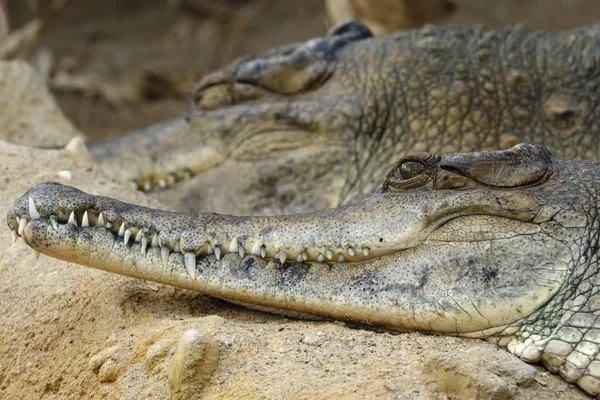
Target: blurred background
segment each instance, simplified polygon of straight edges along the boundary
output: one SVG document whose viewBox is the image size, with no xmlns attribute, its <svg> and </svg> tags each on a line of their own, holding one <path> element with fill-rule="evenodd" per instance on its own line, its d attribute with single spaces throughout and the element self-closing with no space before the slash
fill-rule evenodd
<svg viewBox="0 0 600 400">
<path fill-rule="evenodd" d="M 261 52 L 278 45 L 306 40 L 324 34 L 329 26 L 349 18 L 362 19 L 377 34 L 412 28 L 425 24 L 484 25 L 495 27 L 523 24 L 539 29 L 554 30 L 595 23 L 600 15 L 600 0 L 497 0 L 492 2 L 475 0 L 140 0 L 0 0 L 0 60 L 23 59 L 33 64 L 47 82 L 65 115 L 87 136 L 95 138 L 117 135 L 181 114 L 189 105 L 189 93 L 195 82 L 204 75 L 227 64 L 236 58 L 248 54 Z"/>
</svg>

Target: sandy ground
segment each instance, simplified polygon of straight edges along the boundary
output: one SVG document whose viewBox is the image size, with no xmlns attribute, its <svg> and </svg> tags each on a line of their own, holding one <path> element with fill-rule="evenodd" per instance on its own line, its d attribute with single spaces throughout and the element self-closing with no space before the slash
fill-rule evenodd
<svg viewBox="0 0 600 400">
<path fill-rule="evenodd" d="M 516 399 L 587 398 L 578 389 L 542 369 L 529 366 L 502 350 L 497 351 L 480 340 L 427 336 L 416 333 L 394 335 L 352 328 L 338 322 L 306 322 L 251 311 L 195 293 L 115 275 L 52 259 L 42 255 L 36 260 L 33 252 L 20 240 L 10 246 L 10 230 L 0 228 L 0 399 L 167 399 L 179 386 L 201 389 L 205 373 L 208 382 L 201 394 L 203 398 L 336 399 L 392 398 L 407 399 L 470 398 L 508 398 L 511 394 Z M 58 150 L 39 150 L 0 143 L 0 215 L 5 215 L 10 204 L 34 184 L 50 180 L 72 185 L 91 193 L 106 195 L 143 205 L 158 206 L 156 202 L 141 193 L 124 188 L 85 161 Z M 200 361 L 198 372 L 187 373 L 182 380 L 172 382 L 180 338 L 188 329 L 195 329 L 215 342 L 220 352 L 214 361 Z M 200 394 L 194 393 L 173 398 L 197 398 Z M 70 171 L 71 181 L 65 178 L 60 171 Z"/>
</svg>

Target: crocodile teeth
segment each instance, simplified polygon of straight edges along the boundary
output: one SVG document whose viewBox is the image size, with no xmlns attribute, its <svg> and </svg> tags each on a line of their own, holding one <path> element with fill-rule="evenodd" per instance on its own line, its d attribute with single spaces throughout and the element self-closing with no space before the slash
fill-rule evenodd
<svg viewBox="0 0 600 400">
<path fill-rule="evenodd" d="M 21 237 L 22 236 L 25 228 L 28 222 L 29 222 L 27 218 L 25 217 L 21 217 L 19 221 L 18 233 Z"/>
<path fill-rule="evenodd" d="M 371 250 L 367 247 L 366 247 L 362 249 L 363 253 L 364 256 L 368 256 L 370 251 Z"/>
<path fill-rule="evenodd" d="M 258 240 L 253 246 L 251 250 L 251 254 L 254 255 L 259 255 L 260 253 L 260 246 Z"/>
<path fill-rule="evenodd" d="M 342 263 L 345 262 L 345 259 L 341 254 L 338 258 L 338 263 Z"/>
<path fill-rule="evenodd" d="M 211 242 L 208 242 L 206 243 L 207 247 L 207 254 L 213 254 L 213 248 L 210 243 Z"/>
<path fill-rule="evenodd" d="M 151 246 L 154 247 L 158 247 L 159 245 L 158 234 L 156 233 L 154 233 L 153 237 L 152 235 Z"/>
<path fill-rule="evenodd" d="M 166 180 L 164 179 L 160 179 L 158 183 L 160 188 L 163 189 L 164 189 L 168 186 Z"/>
<path fill-rule="evenodd" d="M 263 257 L 263 260 L 266 256 L 266 248 L 262 246 L 261 245 L 260 251 L 260 255 L 262 259 Z"/>
<path fill-rule="evenodd" d="M 41 217 L 35 205 L 34 201 L 30 196 L 29 199 L 29 214 L 32 220 L 36 220 L 40 218 Z"/>
<path fill-rule="evenodd" d="M 161 247 L 161 260 L 164 268 L 166 268 L 168 264 L 168 262 L 170 251 L 167 247 Z"/>
<path fill-rule="evenodd" d="M 88 215 L 87 210 L 86 210 L 83 215 L 81 225 L 83 227 L 89 227 L 89 219 Z"/>
<path fill-rule="evenodd" d="M 296 259 L 297 260 L 295 261 L 300 263 L 304 261 L 304 260 L 301 255 L 298 255 Z"/>
<path fill-rule="evenodd" d="M 238 251 L 238 255 L 239 253 L 240 258 L 243 258 L 245 253 L 245 248 L 243 246 L 239 246 Z"/>
<path fill-rule="evenodd" d="M 55 215 L 51 215 L 49 219 L 50 222 L 52 226 L 55 231 L 58 231 L 58 217 Z"/>
<path fill-rule="evenodd" d="M 353 256 L 355 255 L 355 251 L 354 248 L 350 247 L 347 250 L 347 252 L 349 256 Z"/>
<path fill-rule="evenodd" d="M 221 257 L 221 251 L 220 247 L 216 246 L 215 246 L 213 250 L 217 261 L 219 261 Z"/>
<path fill-rule="evenodd" d="M 333 256 L 333 251 L 329 249 L 328 249 L 326 250 L 325 251 L 325 255 L 327 258 L 327 259 L 331 260 Z"/>
<path fill-rule="evenodd" d="M 142 254 L 144 254 L 146 253 L 146 249 L 149 241 L 147 237 L 143 236 L 141 240 L 141 250 Z"/>
<path fill-rule="evenodd" d="M 135 242 L 139 243 L 141 241 L 142 237 L 144 237 L 143 233 L 143 229 L 140 229 L 137 233 L 135 238 Z"/>
<path fill-rule="evenodd" d="M 176 175 L 172 173 L 168 175 L 167 180 L 168 184 L 171 185 L 175 184 L 176 180 Z"/>
<path fill-rule="evenodd" d="M 11 230 L 12 244 L 14 244 L 19 237 L 18 233 L 15 230 Z"/>
<path fill-rule="evenodd" d="M 174 248 L 174 252 L 182 253 L 181 252 L 181 248 L 180 243 L 181 242 L 177 241 Z"/>
<path fill-rule="evenodd" d="M 138 189 L 138 185 L 136 181 L 135 180 L 131 180 L 130 179 L 129 184 L 132 189 L 136 189 L 136 190 Z"/>
<path fill-rule="evenodd" d="M 101 226 L 105 226 L 105 220 L 102 212 L 101 212 L 98 217 L 98 219 L 96 225 Z"/>
<path fill-rule="evenodd" d="M 111 222 L 107 222 L 106 224 L 106 228 L 109 229 L 113 227 L 113 224 Z"/>
<path fill-rule="evenodd" d="M 118 236 L 121 236 L 121 238 L 124 234 L 126 227 L 125 228 L 125 223 L 123 222 L 118 232 Z"/>
<path fill-rule="evenodd" d="M 72 225 L 77 226 L 77 223 L 74 212 L 73 210 L 70 215 L 67 223 Z"/>
<path fill-rule="evenodd" d="M 283 263 L 285 262 L 287 257 L 287 253 L 284 251 L 279 251 L 275 256 L 275 258 L 278 258 L 281 264 L 285 264 Z"/>
<path fill-rule="evenodd" d="M 233 238 L 229 247 L 229 251 L 230 253 L 234 253 L 238 252 L 238 246 L 239 246 L 237 238 Z"/>
<path fill-rule="evenodd" d="M 196 261 L 195 254 L 192 252 L 186 252 L 184 256 L 184 261 L 185 267 L 189 275 L 194 279 L 195 279 L 196 266 Z"/>
<path fill-rule="evenodd" d="M 317 256 L 317 261 L 318 263 L 322 263 L 324 262 L 324 258 L 323 254 L 319 254 L 318 258 Z"/>
<path fill-rule="evenodd" d="M 130 238 L 132 234 L 132 231 L 130 229 L 126 229 L 124 233 L 124 244 L 127 245 Z"/>
<path fill-rule="evenodd" d="M 143 186 L 143 190 L 146 192 L 148 192 L 152 189 L 151 182 L 149 181 L 145 181 Z"/>
<path fill-rule="evenodd" d="M 309 255 L 306 251 L 302 251 L 300 255 L 303 261 L 304 261 L 308 260 L 309 256 Z"/>
</svg>

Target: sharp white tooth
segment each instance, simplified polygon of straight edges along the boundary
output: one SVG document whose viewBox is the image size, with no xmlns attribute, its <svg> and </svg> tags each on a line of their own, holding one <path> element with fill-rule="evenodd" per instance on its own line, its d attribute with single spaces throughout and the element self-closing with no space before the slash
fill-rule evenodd
<svg viewBox="0 0 600 400">
<path fill-rule="evenodd" d="M 34 201 L 30 196 L 29 199 L 29 214 L 32 220 L 36 220 L 40 218 L 41 217 L 35 205 Z"/>
<path fill-rule="evenodd" d="M 167 268 L 170 251 L 167 247 L 161 247 L 161 260 L 164 268 Z"/>
<path fill-rule="evenodd" d="M 135 238 L 135 242 L 139 243 L 141 240 L 143 236 L 144 238 L 143 229 L 139 229 L 137 233 Z"/>
<path fill-rule="evenodd" d="M 215 246 L 213 251 L 214 251 L 215 256 L 218 262 L 220 260 L 221 256 L 221 249 L 217 246 Z"/>
<path fill-rule="evenodd" d="M 342 263 L 345 262 L 345 259 L 341 254 L 338 258 L 338 263 Z"/>
<path fill-rule="evenodd" d="M 78 226 L 77 223 L 74 212 L 73 210 L 70 215 L 67 223 L 76 226 Z"/>
<path fill-rule="evenodd" d="M 238 248 L 239 246 L 238 241 L 236 237 L 234 237 L 231 242 L 230 246 L 229 247 L 229 252 L 232 253 L 238 252 Z"/>
<path fill-rule="evenodd" d="M 331 260 L 333 256 L 333 251 L 329 249 L 328 249 L 326 250 L 325 251 L 325 255 L 327 258 L 327 259 Z"/>
<path fill-rule="evenodd" d="M 243 246 L 239 246 L 238 251 L 240 258 L 243 258 L 245 253 L 245 248 Z"/>
<path fill-rule="evenodd" d="M 22 236 L 25 228 L 28 222 L 29 222 L 27 218 L 26 217 L 22 217 L 19 222 L 18 233 L 21 237 Z"/>
<path fill-rule="evenodd" d="M 181 252 L 181 250 L 180 243 L 181 242 L 177 241 L 174 248 L 174 252 L 182 253 Z"/>
<path fill-rule="evenodd" d="M 301 255 L 298 255 L 296 259 L 296 262 L 301 263 L 304 261 L 304 260 Z"/>
<path fill-rule="evenodd" d="M 149 241 L 147 237 L 143 236 L 141 240 L 141 250 L 142 254 L 144 254 L 146 253 L 146 249 Z"/>
<path fill-rule="evenodd" d="M 89 219 L 88 214 L 86 209 L 82 218 L 81 226 L 84 227 L 89 227 Z"/>
<path fill-rule="evenodd" d="M 130 238 L 132 234 L 132 231 L 130 229 L 126 229 L 124 233 L 124 244 L 127 245 Z"/>
<path fill-rule="evenodd" d="M 317 257 L 317 261 L 318 263 L 322 263 L 324 262 L 324 258 L 323 254 L 319 254 L 318 259 Z"/>
<path fill-rule="evenodd" d="M 160 188 L 163 189 L 165 189 L 167 187 L 167 183 L 165 179 L 160 179 L 158 183 Z"/>
<path fill-rule="evenodd" d="M 104 217 L 102 212 L 101 212 L 98 217 L 98 219 L 96 225 L 99 226 L 105 226 L 105 222 Z"/>
<path fill-rule="evenodd" d="M 211 244 L 209 243 L 211 242 L 208 242 L 206 243 L 207 247 L 207 254 L 213 254 L 213 248 Z"/>
<path fill-rule="evenodd" d="M 124 234 L 126 229 L 125 224 L 124 222 L 123 222 L 118 232 L 118 236 L 121 236 L 121 238 Z"/>
<path fill-rule="evenodd" d="M 279 251 L 279 253 L 277 253 L 276 258 L 278 258 L 282 265 L 286 261 L 287 255 L 288 254 L 284 251 Z"/>
<path fill-rule="evenodd" d="M 261 245 L 260 251 L 260 255 L 262 259 L 263 257 L 263 260 L 266 256 L 266 248 L 262 246 Z"/>
<path fill-rule="evenodd" d="M 15 230 L 11 230 L 12 242 L 13 245 L 19 237 L 18 233 Z"/>
<path fill-rule="evenodd" d="M 106 228 L 109 229 L 113 227 L 113 224 L 111 222 L 107 222 L 106 224 Z"/>
<path fill-rule="evenodd" d="M 52 226 L 55 231 L 58 231 L 58 217 L 55 215 L 51 215 L 49 219 L 50 222 Z"/>
<path fill-rule="evenodd" d="M 149 192 L 152 188 L 151 183 L 150 181 L 145 181 L 144 184 L 143 188 L 145 192 Z"/>
<path fill-rule="evenodd" d="M 353 256 L 355 255 L 355 251 L 354 248 L 350 247 L 347 250 L 347 252 L 349 256 Z"/>
<path fill-rule="evenodd" d="M 175 184 L 176 180 L 176 175 L 172 173 L 168 175 L 167 180 L 168 184 L 171 185 Z"/>
<path fill-rule="evenodd" d="M 304 261 L 308 260 L 309 256 L 308 252 L 304 251 L 299 255 L 302 257 L 303 261 Z"/>
<path fill-rule="evenodd" d="M 362 249 L 363 253 L 364 256 L 368 256 L 370 251 L 371 250 L 367 247 L 366 247 Z"/>
<path fill-rule="evenodd" d="M 256 256 L 260 254 L 260 246 L 258 240 L 253 246 L 251 250 L 251 254 Z"/>
<path fill-rule="evenodd" d="M 40 253 L 38 251 L 34 250 L 34 259 L 36 260 L 40 259 L 39 258 Z"/>
<path fill-rule="evenodd" d="M 20 222 L 20 218 L 21 217 L 17 216 L 14 218 L 16 219 L 16 223 L 19 224 Z"/>
<path fill-rule="evenodd" d="M 155 233 L 154 234 L 152 238 L 151 245 L 153 247 L 157 247 L 159 246 L 158 235 L 159 234 Z"/>
<path fill-rule="evenodd" d="M 136 189 L 136 190 L 138 189 L 138 185 L 136 181 L 135 180 L 131 180 L 130 182 L 129 180 L 129 184 L 132 189 Z"/>
<path fill-rule="evenodd" d="M 184 261 L 185 267 L 189 275 L 194 279 L 195 279 L 196 273 L 196 261 L 195 254 L 192 252 L 186 252 L 184 256 Z"/>
</svg>

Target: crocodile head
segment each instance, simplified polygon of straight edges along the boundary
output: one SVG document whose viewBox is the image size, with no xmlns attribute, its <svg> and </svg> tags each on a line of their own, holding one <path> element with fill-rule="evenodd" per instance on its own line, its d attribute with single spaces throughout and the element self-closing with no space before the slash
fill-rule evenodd
<svg viewBox="0 0 600 400">
<path fill-rule="evenodd" d="M 331 79 L 342 66 L 338 59 L 339 53 L 348 43 L 370 37 L 371 33 L 363 24 L 352 22 L 332 28 L 327 36 L 300 44 L 276 48 L 260 56 L 243 58 L 223 69 L 204 77 L 194 90 L 194 105 L 185 116 L 138 131 L 120 138 L 90 144 L 91 153 L 111 175 L 142 189 L 149 190 L 178 186 L 176 190 L 166 190 L 158 195 L 166 204 L 174 204 L 177 209 L 246 213 L 287 213 L 307 209 L 322 209 L 338 204 L 342 186 L 346 183 L 345 161 L 351 158 L 353 144 L 344 128 L 348 121 L 358 114 L 355 89 L 344 79 Z M 232 207 L 231 199 L 238 197 L 245 199 Z"/>
<path fill-rule="evenodd" d="M 593 292 L 583 283 L 593 271 L 595 277 L 598 237 L 596 203 L 600 168 L 591 162 L 555 160 L 543 146 L 525 143 L 506 151 L 439 155 L 418 152 L 404 157 L 390 170 L 382 187 L 368 198 L 350 205 L 314 213 L 267 217 L 242 217 L 214 214 L 191 214 L 153 210 L 86 193 L 58 184 L 39 184 L 12 205 L 6 219 L 16 238 L 19 234 L 29 246 L 44 254 L 105 270 L 182 287 L 264 309 L 350 320 L 396 329 L 485 336 L 499 333 L 511 326 L 529 330 L 530 334 L 550 335 L 576 297 L 584 304 Z"/>
<path fill-rule="evenodd" d="M 545 34 L 524 28 L 492 30 L 478 28 L 430 27 L 371 38 L 368 29 L 356 21 L 333 28 L 327 36 L 301 44 L 276 48 L 260 56 L 244 58 L 207 77 L 195 89 L 195 104 L 187 116 L 91 147 L 91 151 L 107 171 L 142 188 L 177 186 L 157 193 L 162 203 L 179 210 L 271 215 L 319 210 L 349 203 L 373 193 L 398 155 L 418 151 L 437 152 L 477 151 L 511 147 L 522 141 L 541 142 L 559 156 L 596 159 L 600 153 L 596 112 L 598 96 L 596 78 L 600 30 L 598 26 Z"/>
</svg>

